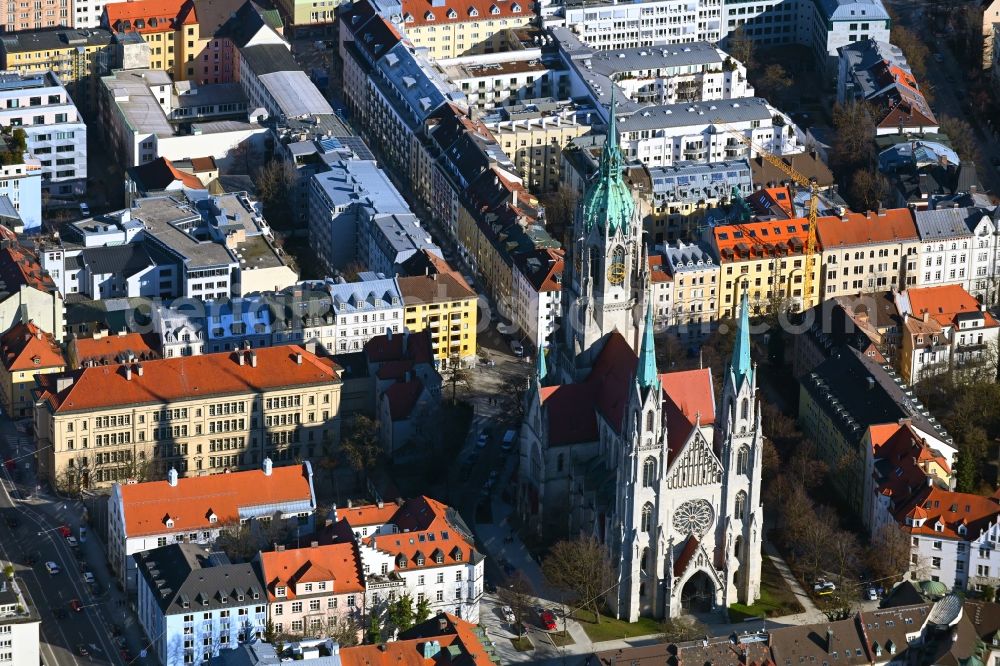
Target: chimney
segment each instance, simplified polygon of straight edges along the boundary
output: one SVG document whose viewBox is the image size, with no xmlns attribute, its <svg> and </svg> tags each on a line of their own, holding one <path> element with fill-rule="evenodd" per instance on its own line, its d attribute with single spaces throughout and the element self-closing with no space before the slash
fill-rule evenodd
<svg viewBox="0 0 1000 666">
<path fill-rule="evenodd" d="M 315 548 L 316 548 L 319 546 L 319 542 L 314 540 L 310 542 L 310 547 Z"/>
<path fill-rule="evenodd" d="M 305 344 L 305 350 L 309 353 L 315 355 L 317 349 L 317 345 L 315 341 L 310 341 Z"/>
<path fill-rule="evenodd" d="M 250 356 L 250 363 L 251 367 L 257 367 L 257 357 L 256 350 L 251 350 L 249 354 Z"/>
<path fill-rule="evenodd" d="M 446 616 L 443 612 L 439 612 L 437 616 L 438 622 L 439 631 L 443 633 L 447 631 L 448 627 L 448 621 Z"/>
<path fill-rule="evenodd" d="M 178 473 L 175 468 L 172 467 L 168 472 L 167 477 L 168 486 L 175 487 L 178 485 Z"/>
<path fill-rule="evenodd" d="M 833 647 L 833 643 L 834 633 L 831 627 L 827 628 L 826 636 L 827 642 L 826 646 L 828 654 L 832 653 Z"/>
<path fill-rule="evenodd" d="M 41 329 L 37 329 L 35 335 L 36 339 L 41 340 L 43 336 L 42 330 Z"/>
<path fill-rule="evenodd" d="M 301 352 L 296 352 L 295 356 L 295 360 L 297 365 L 301 365 L 303 357 Z"/>
<path fill-rule="evenodd" d="M 136 366 L 136 372 L 138 376 L 143 376 L 143 365 L 139 362 Z"/>
<path fill-rule="evenodd" d="M 922 321 L 925 322 L 929 322 L 929 311 L 925 311 L 923 312 Z"/>
<path fill-rule="evenodd" d="M 378 646 L 378 650 L 382 652 L 386 652 L 387 651 L 387 647 L 385 643 L 380 643 Z"/>
<path fill-rule="evenodd" d="M 379 499 L 377 502 L 377 506 L 379 509 L 383 509 L 384 508 L 384 504 L 383 500 Z"/>
<path fill-rule="evenodd" d="M 271 476 L 272 472 L 273 465 L 272 461 L 269 457 L 265 457 L 262 464 L 262 468 L 265 476 Z"/>
<path fill-rule="evenodd" d="M 124 366 L 123 365 L 125 373 L 125 377 L 127 381 L 130 381 L 132 377 L 132 369 L 130 365 L 126 364 Z"/>
<path fill-rule="evenodd" d="M 236 353 L 239 365 L 241 366 L 245 365 L 245 357 L 243 352 L 239 351 L 236 352 Z"/>
</svg>

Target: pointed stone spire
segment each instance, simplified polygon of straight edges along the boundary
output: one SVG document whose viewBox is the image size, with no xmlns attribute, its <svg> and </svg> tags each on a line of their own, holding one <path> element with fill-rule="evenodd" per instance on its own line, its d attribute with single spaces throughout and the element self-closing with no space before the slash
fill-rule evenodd
<svg viewBox="0 0 1000 666">
<path fill-rule="evenodd" d="M 752 370 L 750 355 L 749 320 L 749 313 L 748 296 L 745 286 L 741 300 L 737 334 L 730 365 L 737 388 L 742 385 L 744 378 L 749 377 Z"/>
<path fill-rule="evenodd" d="M 659 386 L 659 379 L 656 365 L 653 332 L 653 315 L 652 298 L 647 308 L 647 314 L 639 358 L 639 366 L 637 376 L 637 382 L 641 388 L 647 389 Z"/>
<path fill-rule="evenodd" d="M 621 176 L 622 162 L 622 157 L 618 143 L 618 137 L 616 125 L 616 104 L 614 87 L 612 87 L 611 94 L 607 135 L 604 148 L 601 155 L 600 166 L 601 175 L 605 178 Z"/>
</svg>

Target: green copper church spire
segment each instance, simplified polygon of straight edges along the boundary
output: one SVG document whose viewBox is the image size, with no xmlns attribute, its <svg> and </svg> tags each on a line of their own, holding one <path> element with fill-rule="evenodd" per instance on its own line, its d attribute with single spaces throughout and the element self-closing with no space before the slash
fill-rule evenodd
<svg viewBox="0 0 1000 666">
<path fill-rule="evenodd" d="M 639 365 L 637 377 L 637 381 L 640 387 L 646 389 L 659 387 L 659 378 L 656 365 L 653 331 L 653 307 L 651 302 L 647 307 L 647 314 L 639 357 Z"/>
<path fill-rule="evenodd" d="M 750 355 L 749 320 L 749 309 L 747 292 L 745 287 L 741 300 L 737 334 L 730 365 L 734 378 L 736 387 L 741 386 L 744 378 L 749 377 L 752 370 Z"/>
<path fill-rule="evenodd" d="M 631 193 L 622 176 L 623 159 L 618 142 L 616 114 L 617 107 L 612 88 L 606 141 L 601 156 L 598 170 L 583 198 L 582 211 L 584 228 L 587 232 L 596 225 L 610 234 L 620 231 L 628 235 L 635 208 L 635 204 Z"/>
</svg>

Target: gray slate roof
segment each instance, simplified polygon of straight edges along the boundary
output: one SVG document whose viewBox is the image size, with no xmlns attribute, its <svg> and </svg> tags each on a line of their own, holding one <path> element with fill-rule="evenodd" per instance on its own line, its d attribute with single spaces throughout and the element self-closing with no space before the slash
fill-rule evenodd
<svg viewBox="0 0 1000 666">
<path fill-rule="evenodd" d="M 264 44 L 243 48 L 240 52 L 243 59 L 247 62 L 247 66 L 259 77 L 266 74 L 288 71 L 302 71 L 287 48 L 279 44 Z"/>
<path fill-rule="evenodd" d="M 960 237 L 970 237 L 972 233 L 971 229 L 981 218 L 983 213 L 979 209 L 971 208 L 944 208 L 931 210 L 915 210 L 915 222 L 921 241 L 955 238 Z"/>
<path fill-rule="evenodd" d="M 222 553 L 211 553 L 199 544 L 181 543 L 158 548 L 133 555 L 140 575 L 154 592 L 154 596 L 161 610 L 167 615 L 235 608 L 264 603 L 263 586 L 251 563 L 231 564 Z"/>
<path fill-rule="evenodd" d="M 643 107 L 618 123 L 619 131 L 623 133 L 635 131 L 705 124 L 711 124 L 717 119 L 724 123 L 732 123 L 756 120 L 770 120 L 773 112 L 768 107 L 766 100 L 754 97 L 706 102 L 684 103 Z"/>
</svg>

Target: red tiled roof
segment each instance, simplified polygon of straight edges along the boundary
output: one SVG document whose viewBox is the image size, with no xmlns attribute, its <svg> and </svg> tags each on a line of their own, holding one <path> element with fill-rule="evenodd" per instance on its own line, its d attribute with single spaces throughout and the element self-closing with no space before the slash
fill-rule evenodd
<svg viewBox="0 0 1000 666">
<path fill-rule="evenodd" d="M 66 363 L 61 350 L 51 334 L 43 331 L 30 321 L 18 323 L 0 337 L 0 352 L 4 366 L 9 371 L 20 371 L 45 368 L 65 367 Z"/>
<path fill-rule="evenodd" d="M 668 431 L 668 447 L 673 457 L 690 435 L 697 422 L 703 425 L 712 425 L 715 419 L 715 399 L 710 368 L 667 373 L 659 375 L 664 397 L 664 416 Z"/>
<path fill-rule="evenodd" d="M 51 294 L 56 292 L 56 287 L 54 282 L 48 274 L 44 273 L 36 253 L 32 250 L 18 244 L 16 233 L 0 225 L 0 281 L 4 284 L 7 295 L 15 293 L 24 285 Z"/>
<path fill-rule="evenodd" d="M 580 383 L 543 387 L 539 391 L 541 401 L 545 408 L 549 426 L 549 444 L 553 446 L 567 444 L 596 441 L 599 436 L 593 402 L 593 389 L 589 384 Z"/>
<path fill-rule="evenodd" d="M 448 272 L 422 276 L 402 277 L 397 278 L 400 291 L 407 305 L 429 303 L 446 302 L 476 298 L 477 294 L 469 288 L 463 279 L 455 277 L 454 273 Z"/>
<path fill-rule="evenodd" d="M 77 367 L 81 367 L 90 363 L 94 364 L 115 363 L 129 353 L 142 360 L 158 358 L 159 354 L 156 348 L 157 344 L 155 336 L 138 333 L 131 333 L 123 334 L 105 333 L 99 337 L 87 338 L 74 338 L 70 343 L 70 350 Z"/>
<path fill-rule="evenodd" d="M 149 191 L 165 190 L 175 181 L 181 182 L 183 186 L 193 189 L 204 189 L 204 186 L 196 176 L 179 170 L 167 158 L 161 157 L 149 162 L 132 168 L 130 172 L 141 181 L 142 187 Z M 136 2 L 124 3 L 129 5 L 142 3 Z"/>
<path fill-rule="evenodd" d="M 320 358 L 296 345 L 277 346 L 254 349 L 257 359 L 255 367 L 248 360 L 241 366 L 237 360 L 239 354 L 249 356 L 249 352 L 225 352 L 148 361 L 141 363 L 83 368 L 69 373 L 74 381 L 60 392 L 56 392 L 56 377 L 66 375 L 44 375 L 39 377 L 40 397 L 46 400 L 53 411 L 62 412 L 103 409 L 124 405 L 157 404 L 205 396 L 236 394 L 311 385 L 340 383 L 340 379 L 332 363 Z M 131 378 L 127 378 L 126 368 L 131 369 Z M 301 354 L 301 363 L 297 362 L 297 354 Z"/>
<path fill-rule="evenodd" d="M 420 27 L 430 25 L 444 25 L 466 21 L 491 21 L 523 17 L 527 20 L 531 12 L 532 5 L 524 0 L 447 0 L 440 5 L 427 0 L 404 0 L 402 5 L 404 14 L 404 31 L 409 27 Z"/>
<path fill-rule="evenodd" d="M 409 381 L 399 381 L 389 386 L 383 393 L 383 399 L 388 400 L 390 417 L 393 422 L 408 419 L 412 413 L 424 391 L 423 383 L 419 379 L 414 377 Z"/>
<path fill-rule="evenodd" d="M 381 335 L 371 338 L 364 346 L 364 352 L 369 363 L 385 363 L 390 361 L 411 360 L 416 363 L 430 363 L 433 357 L 430 333 L 429 329 L 415 333 L 399 333 L 390 335 Z"/>
<path fill-rule="evenodd" d="M 803 254 L 808 235 L 808 221 L 804 217 L 795 219 L 751 222 L 735 225 L 720 225 L 713 228 L 713 240 L 722 263 L 748 259 L 761 259 L 765 257 Z"/>
<path fill-rule="evenodd" d="M 128 2 L 116 2 L 105 5 L 108 26 L 114 31 L 123 32 L 135 31 L 141 33 L 169 32 L 175 30 L 175 20 L 182 25 L 193 24 L 197 22 L 193 5 L 189 0 L 135 0 Z M 185 8 L 190 4 L 190 9 Z"/>
<path fill-rule="evenodd" d="M 911 211 L 906 207 L 875 212 L 862 213 L 848 212 L 842 217 L 820 217 L 817 221 L 817 239 L 822 250 L 830 250 L 838 247 L 861 245 L 899 240 L 918 239 L 918 234 Z"/>
<path fill-rule="evenodd" d="M 356 542 L 350 542 L 265 552 L 261 553 L 261 566 L 269 601 L 284 600 L 292 600 L 296 599 L 295 586 L 300 583 L 333 581 L 332 590 L 326 591 L 336 594 L 343 594 L 364 592 L 360 555 Z M 276 598 L 274 592 L 276 586 L 286 586 L 286 596 Z"/>
<path fill-rule="evenodd" d="M 379 506 L 375 504 L 343 508 L 337 507 L 337 517 L 346 521 L 353 528 L 374 525 L 387 524 L 402 506 L 394 502 L 389 502 Z"/>
<path fill-rule="evenodd" d="M 476 551 L 459 526 L 452 524 L 447 517 L 448 507 L 442 503 L 425 496 L 420 496 L 406 501 L 390 520 L 398 529 L 397 533 L 370 537 L 365 541 L 377 550 L 396 556 L 397 569 L 430 568 L 472 561 Z M 441 564 L 436 562 L 435 554 L 439 552 L 442 558 Z"/>
<path fill-rule="evenodd" d="M 993 498 L 941 489 L 935 486 L 926 489 L 915 502 L 897 511 L 897 520 L 912 534 L 916 534 L 958 539 L 974 539 L 982 530 L 995 521 L 1000 513 L 1000 504 Z M 910 514 L 914 507 L 919 507 L 926 512 L 926 521 L 920 526 L 906 526 L 903 518 Z M 966 534 L 961 534 L 957 531 L 962 524 L 966 527 Z M 934 529 L 938 524 L 942 529 Z"/>
<path fill-rule="evenodd" d="M 156 481 L 120 486 L 124 511 L 126 536 L 131 537 L 177 532 L 183 533 L 216 525 L 222 525 L 238 520 L 240 508 L 295 502 L 313 502 L 311 482 L 306 465 L 293 465 L 273 468 L 269 477 L 261 469 L 178 479 L 177 486 L 170 486 L 169 481 Z M 167 517 L 173 519 L 173 526 L 168 528 L 166 522 Z M 215 523 L 211 522 L 209 516 L 214 513 L 217 518 Z"/>
<path fill-rule="evenodd" d="M 444 614 L 447 625 L 444 631 L 420 632 L 420 638 L 402 639 L 377 645 L 365 645 L 340 648 L 340 660 L 343 666 L 495 666 L 479 639 L 476 626 L 449 614 Z M 432 658 L 424 658 L 424 645 L 432 640 L 440 645 L 440 651 Z M 409 636 L 424 625 L 419 625 L 403 634 Z M 427 623 L 439 621 L 433 618 Z"/>
<path fill-rule="evenodd" d="M 674 563 L 674 577 L 679 576 L 683 573 L 694 554 L 697 550 L 699 543 L 698 539 L 693 535 L 689 535 L 680 554 L 679 554 Z"/>
<path fill-rule="evenodd" d="M 873 426 L 869 429 L 874 459 L 881 461 L 885 476 L 879 480 L 878 493 L 892 498 L 893 506 L 909 505 L 915 495 L 922 493 L 927 486 L 927 474 L 919 463 L 935 462 L 947 471 L 951 468 L 944 458 L 933 453 L 918 434 L 906 423 L 894 426 L 894 431 L 889 434 L 890 424 Z"/>
<path fill-rule="evenodd" d="M 931 287 L 914 287 L 906 290 L 911 308 L 911 315 L 920 320 L 925 312 L 934 320 L 943 326 L 954 326 L 956 315 L 967 313 L 981 313 L 984 317 L 986 327 L 998 327 L 996 319 L 987 311 L 980 311 L 980 303 L 960 285 L 943 285 Z"/>
</svg>

